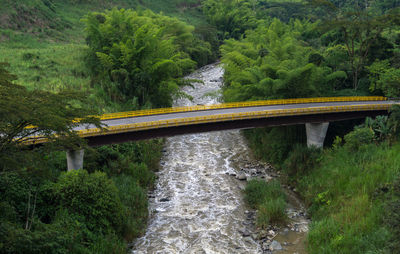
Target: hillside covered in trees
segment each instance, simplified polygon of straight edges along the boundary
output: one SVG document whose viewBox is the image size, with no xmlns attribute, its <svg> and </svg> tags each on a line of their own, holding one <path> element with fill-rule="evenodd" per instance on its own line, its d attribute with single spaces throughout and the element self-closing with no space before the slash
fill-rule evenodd
<svg viewBox="0 0 400 254">
<path fill-rule="evenodd" d="M 44 0 L 0 0 L 0 63 L 0 138 L 0 253 L 125 253 L 130 242 L 144 232 L 147 219 L 147 191 L 153 187 L 162 147 L 162 139 L 87 149 L 84 170 L 66 173 L 64 150 L 87 146 L 72 133 L 73 119 L 91 114 L 171 106 L 174 99 L 188 96 L 179 89 L 188 83 L 182 77 L 199 67 L 220 59 L 225 69 L 223 99 L 228 102 L 252 100 L 328 96 L 373 95 L 400 97 L 400 3 L 395 0 L 373 1 L 275 0 Z M 255 155 L 269 162 L 286 173 L 288 183 L 298 187 L 306 202 L 313 222 L 308 239 L 309 253 L 396 253 L 399 245 L 400 220 L 396 210 L 399 206 L 399 113 L 396 107 L 389 117 L 330 124 L 325 152 L 306 148 L 304 127 L 297 126 L 248 130 L 243 131 Z M 20 146 L 18 137 L 30 135 L 25 126 L 34 125 L 56 142 L 31 150 Z M 82 118 L 82 121 L 99 124 L 96 118 Z M 334 184 L 330 179 L 339 179 Z"/>
</svg>

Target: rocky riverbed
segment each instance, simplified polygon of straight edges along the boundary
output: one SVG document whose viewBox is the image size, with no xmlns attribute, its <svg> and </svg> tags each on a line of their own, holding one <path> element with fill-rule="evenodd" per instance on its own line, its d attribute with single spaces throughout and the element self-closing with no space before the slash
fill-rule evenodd
<svg viewBox="0 0 400 254">
<path fill-rule="evenodd" d="M 249 209 L 243 198 L 243 191 L 247 181 L 254 177 L 258 177 L 267 180 L 278 177 L 270 165 L 256 161 L 252 157 L 245 140 L 238 130 L 232 130 L 170 137 L 166 141 L 155 190 L 149 194 L 150 202 L 150 219 L 146 234 L 133 244 L 133 253 L 228 253 L 269 253 L 278 251 L 282 253 L 305 253 L 303 242 L 308 223 L 300 204 L 293 194 L 288 191 L 290 204 L 287 211 L 291 219 L 287 226 L 279 228 L 272 226 L 266 230 L 257 230 L 254 225 L 255 211 Z M 191 101 L 183 98 L 176 101 L 175 106 L 181 106 L 201 104 L 214 104 L 219 102 L 218 94 L 222 85 L 223 69 L 216 64 L 205 67 L 188 76 L 188 79 L 202 80 L 184 88 L 183 91 L 193 97 Z"/>
<path fill-rule="evenodd" d="M 306 213 L 306 210 L 294 188 L 283 185 L 285 191 L 288 197 L 288 207 L 286 211 L 289 220 L 286 225 L 271 225 L 266 229 L 260 229 L 255 227 L 256 213 L 257 211 L 249 209 L 245 210 L 246 218 L 246 226 L 240 229 L 240 232 L 244 238 L 252 239 L 258 242 L 264 254 L 265 253 L 270 253 L 295 254 L 293 253 L 301 254 L 306 253 L 304 242 L 308 231 L 309 220 Z M 280 172 L 275 170 L 270 164 L 251 159 L 252 160 L 244 160 L 233 162 L 239 170 L 238 173 L 231 174 L 231 176 L 236 178 L 243 191 L 248 181 L 255 178 L 267 181 L 280 178 Z"/>
</svg>

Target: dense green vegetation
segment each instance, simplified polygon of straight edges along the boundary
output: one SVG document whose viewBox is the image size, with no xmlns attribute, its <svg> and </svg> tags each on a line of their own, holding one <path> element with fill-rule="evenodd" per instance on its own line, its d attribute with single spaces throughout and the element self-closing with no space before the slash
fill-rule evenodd
<svg viewBox="0 0 400 254">
<path fill-rule="evenodd" d="M 222 1 L 206 0 L 203 8 L 209 21 L 220 29 L 220 38 L 226 39 L 221 47 L 222 62 L 226 71 L 224 76 L 225 84 L 223 94 L 225 101 L 234 101 L 321 96 L 377 95 L 396 97 L 400 96 L 399 55 L 399 7 L 397 1 L 254 1 L 249 0 L 235 1 Z M 365 124 L 351 129 L 361 121 L 353 121 L 331 124 L 326 144 L 333 146 L 323 151 L 305 146 L 305 127 L 297 126 L 248 130 L 244 132 L 256 156 L 272 163 L 287 174 L 287 182 L 298 187 L 308 206 L 313 221 L 308 238 L 308 249 L 310 253 L 397 253 L 399 244 L 399 221 L 395 211 L 399 204 L 398 131 L 398 112 L 394 111 L 389 118 L 384 116 L 366 120 Z M 259 209 L 257 222 L 260 227 L 269 222 L 270 214 L 279 206 L 270 201 L 260 206 L 260 199 L 266 191 L 268 185 L 261 182 L 250 182 L 246 191 L 247 199 L 252 206 Z M 224 10 L 223 5 L 231 6 Z"/>
<path fill-rule="evenodd" d="M 120 103 L 125 102 L 132 104 L 160 107 L 171 105 L 173 96 L 179 94 L 179 85 L 184 83 L 180 77 L 194 69 L 197 63 L 201 65 L 206 64 L 211 56 L 211 45 L 197 38 L 193 34 L 194 28 L 177 19 L 146 11 L 137 12 L 123 9 L 119 10 L 114 9 L 105 13 L 90 13 L 85 19 L 87 35 L 86 39 L 90 49 L 90 53 L 88 61 L 91 68 L 95 75 L 95 80 L 102 85 L 102 89 L 112 100 Z"/>
<path fill-rule="evenodd" d="M 97 118 L 82 118 L 94 112 L 86 107 L 88 101 L 83 93 L 62 91 L 56 94 L 41 90 L 30 90 L 11 82 L 15 77 L 8 72 L 3 63 L 0 67 L 1 123 L 0 154 L 0 236 L 0 253 L 126 253 L 126 243 L 142 233 L 147 221 L 147 190 L 152 187 L 161 152 L 162 142 L 157 140 L 89 149 L 85 161 L 85 170 L 65 172 L 65 149 L 75 149 L 85 147 L 85 143 L 71 129 L 79 123 L 92 123 L 99 125 Z M 20 145 L 22 139 L 39 133 L 54 141 L 43 146 L 31 148 Z M 25 128 L 32 125 L 36 128 Z M 79 122 L 73 120 L 80 118 Z"/>
<path fill-rule="evenodd" d="M 126 253 L 128 244 L 145 231 L 148 216 L 147 191 L 153 187 L 163 142 L 156 140 L 90 148 L 70 130 L 79 123 L 71 120 L 82 117 L 81 123 L 98 123 L 96 118 L 82 118 L 97 113 L 172 105 L 172 97 L 183 96 L 178 89 L 184 82 L 181 78 L 185 73 L 216 59 L 218 46 L 216 30 L 203 19 L 199 1 L 148 1 L 122 0 L 118 1 L 70 0 L 4 1 L 0 4 L 0 62 L 9 62 L 0 66 L 0 103 L 1 107 L 0 140 L 1 158 L 0 167 L 0 253 Z M 66 173 L 65 150 L 86 148 L 84 169 Z M 19 145 L 22 138 L 37 133 L 44 134 L 54 142 L 33 149 Z M 158 12 L 162 10 L 170 15 L 158 14 L 144 8 L 149 7 Z M 25 129 L 29 125 L 38 127 Z"/>
<path fill-rule="evenodd" d="M 399 203 L 399 183 L 400 171 L 398 166 L 400 161 L 398 137 L 399 109 L 397 108 L 390 117 L 378 117 L 374 120 L 368 118 L 363 125 L 358 126 L 351 132 L 344 136 L 344 143 L 338 136 L 332 148 L 323 150 L 325 151 L 298 146 L 285 161 L 282 168 L 288 174 L 290 182 L 297 185 L 309 208 L 309 212 L 312 218 L 312 223 L 308 238 L 308 248 L 311 253 L 339 253 L 397 253 L 399 244 L 399 221 L 397 208 Z"/>
<path fill-rule="evenodd" d="M 265 180 L 252 180 L 248 182 L 245 191 L 245 198 L 250 206 L 258 210 L 256 221 L 256 225 L 261 228 L 266 228 L 272 223 L 281 223 L 287 221 L 287 217 L 285 212 L 286 206 L 286 195 L 283 190 L 279 182 L 275 180 L 268 182 L 263 181 Z"/>
<path fill-rule="evenodd" d="M 195 68 L 214 61 L 220 56 L 225 69 L 224 101 L 233 101 L 320 96 L 379 95 L 400 97 L 400 38 L 398 0 L 377 1 L 235 0 L 34 0 L 2 0 L 0 7 L 0 62 L 8 62 L 10 67 L 0 64 L 0 253 L 126 253 L 126 243 L 143 233 L 147 219 L 147 191 L 153 186 L 162 144 L 162 140 L 155 140 L 94 148 L 88 148 L 70 129 L 77 124 L 72 119 L 90 114 L 135 109 L 170 106 L 174 97 L 185 96 L 178 88 L 186 83 L 181 77 Z M 395 253 L 399 246 L 400 222 L 398 214 L 400 192 L 398 142 L 399 111 L 393 111 L 390 117 L 369 118 L 363 125 L 353 128 L 359 121 L 330 124 L 328 143 L 333 145 L 324 151 L 306 148 L 304 127 L 298 126 L 249 130 L 244 132 L 255 154 L 285 171 L 288 183 L 297 185 L 309 206 L 313 221 L 308 242 L 310 253 Z M 246 198 L 251 207 L 258 209 L 257 225 L 264 228 L 271 222 L 284 222 L 285 197 L 277 182 L 251 181 L 245 190 Z M 61 149 L 87 148 L 83 171 L 65 172 L 65 156 Z M 36 149 L 27 149 L 19 145 L 20 138 L 42 132 L 55 142 Z M 96 119 L 85 117 L 82 121 L 98 123 Z M 23 128 L 34 124 L 38 129 Z"/>
<path fill-rule="evenodd" d="M 308 17 L 311 21 L 300 19 L 285 20 L 285 17 L 257 16 L 257 12 L 263 12 L 262 8 L 252 8 L 251 1 L 226 1 L 246 12 L 258 22 L 252 22 L 255 27 L 241 35 L 240 39 L 228 39 L 221 48 L 222 60 L 225 67 L 225 77 L 224 100 L 231 101 L 255 100 L 270 98 L 287 98 L 321 96 L 377 95 L 398 96 L 399 78 L 397 71 L 400 65 L 399 58 L 399 50 L 398 9 L 386 9 L 373 5 L 367 8 L 356 7 L 349 2 L 345 4 L 346 8 L 341 8 L 324 1 L 314 2 L 312 11 L 305 11 L 300 17 Z M 295 144 L 305 142 L 303 127 L 281 127 L 246 131 L 245 135 L 252 141 L 250 145 L 260 157 L 279 164 L 287 157 Z M 328 136 L 345 135 L 356 122 L 345 124 L 335 124 L 335 128 L 330 128 Z M 228 37 L 239 38 L 234 33 L 227 30 Z M 325 19 L 312 21 L 317 13 Z M 205 1 L 210 5 L 217 9 L 215 1 Z M 245 25 L 248 19 L 244 17 L 240 23 Z M 235 13 L 235 7 L 225 11 Z M 211 11 L 208 16 L 217 17 Z M 333 141 L 328 138 L 328 143 Z"/>
</svg>

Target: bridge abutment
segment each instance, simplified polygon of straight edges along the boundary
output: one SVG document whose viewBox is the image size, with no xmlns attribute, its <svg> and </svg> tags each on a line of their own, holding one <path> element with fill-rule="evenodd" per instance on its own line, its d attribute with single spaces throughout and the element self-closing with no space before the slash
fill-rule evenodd
<svg viewBox="0 0 400 254">
<path fill-rule="evenodd" d="M 81 169 L 83 168 L 84 154 L 84 149 L 79 149 L 81 150 L 69 150 L 66 152 L 67 156 L 67 165 L 68 171 L 74 170 Z"/>
<path fill-rule="evenodd" d="M 322 148 L 324 143 L 324 141 L 327 131 L 329 125 L 329 121 L 324 123 L 306 123 L 306 125 L 307 144 L 308 148 L 313 146 L 317 148 Z"/>
</svg>

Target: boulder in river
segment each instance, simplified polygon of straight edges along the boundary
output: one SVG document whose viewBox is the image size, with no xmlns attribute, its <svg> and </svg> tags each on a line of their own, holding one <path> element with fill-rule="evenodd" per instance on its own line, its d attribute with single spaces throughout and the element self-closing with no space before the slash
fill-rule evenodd
<svg viewBox="0 0 400 254">
<path fill-rule="evenodd" d="M 245 174 L 243 173 L 239 173 L 236 177 L 237 179 L 243 181 L 247 180 L 247 178 Z"/>
<path fill-rule="evenodd" d="M 277 250 L 281 250 L 283 249 L 281 245 L 278 241 L 275 240 L 270 244 L 269 249 L 272 251 Z"/>
</svg>

